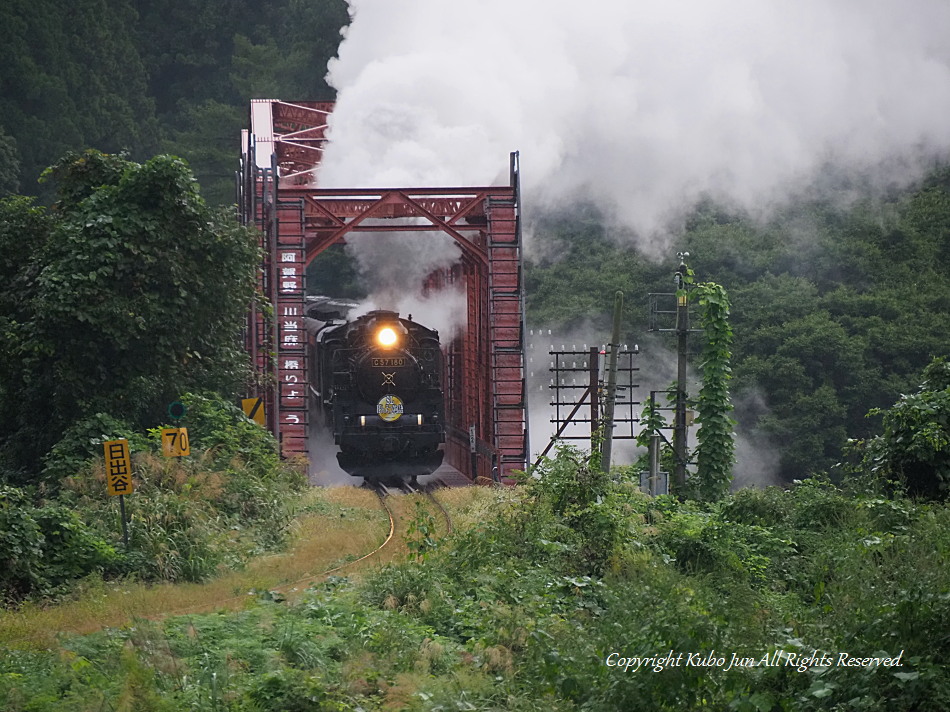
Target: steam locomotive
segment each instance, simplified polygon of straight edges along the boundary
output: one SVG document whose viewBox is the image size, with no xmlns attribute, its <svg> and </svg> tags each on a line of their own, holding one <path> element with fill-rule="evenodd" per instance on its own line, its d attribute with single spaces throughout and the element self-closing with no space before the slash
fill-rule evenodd
<svg viewBox="0 0 950 712">
<path fill-rule="evenodd" d="M 445 442 L 442 357 L 438 333 L 392 311 L 376 310 L 354 319 L 336 323 L 332 319 L 312 331 L 312 363 L 311 392 L 315 401 L 312 413 L 322 414 L 324 425 L 330 430 L 339 449 L 337 460 L 344 471 L 371 481 L 394 482 L 409 480 L 431 473 L 441 465 L 444 454 L 439 445 Z"/>
</svg>

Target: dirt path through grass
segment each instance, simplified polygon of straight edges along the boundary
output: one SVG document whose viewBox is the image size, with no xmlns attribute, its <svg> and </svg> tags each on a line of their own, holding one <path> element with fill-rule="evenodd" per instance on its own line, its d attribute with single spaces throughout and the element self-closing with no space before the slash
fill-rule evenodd
<svg viewBox="0 0 950 712">
<path fill-rule="evenodd" d="M 27 604 L 16 610 L 0 611 L 0 645 L 52 648 L 59 633 L 88 633 L 106 627 L 120 627 L 140 618 L 156 619 L 167 616 L 243 607 L 251 592 L 298 585 L 302 590 L 330 569 L 368 553 L 381 543 L 389 531 L 389 520 L 372 492 L 350 487 L 315 489 L 305 495 L 293 540 L 286 552 L 255 558 L 243 570 L 227 573 L 208 582 L 150 585 L 131 582 L 105 582 L 98 580 L 84 582 L 74 600 L 47 606 Z M 387 560 L 405 547 L 400 545 L 387 554 Z M 370 559 L 355 566 L 374 566 L 378 563 Z M 347 568 L 339 575 L 350 575 L 354 572 Z"/>
<path fill-rule="evenodd" d="M 17 610 L 0 610 L 0 646 L 27 648 L 55 648 L 60 633 L 86 634 L 105 628 L 132 625 L 137 618 L 157 620 L 171 616 L 243 608 L 258 592 L 277 590 L 291 600 L 312 584 L 332 575 L 356 577 L 408 554 L 404 537 L 411 519 L 418 514 L 418 502 L 426 503 L 421 495 L 391 497 L 389 502 L 396 518 L 396 534 L 393 541 L 377 554 L 362 561 L 355 561 L 380 545 L 389 533 L 389 519 L 373 491 L 350 487 L 310 489 L 301 502 L 294 537 L 286 552 L 255 558 L 242 570 L 230 572 L 204 583 L 150 584 L 86 580 L 78 587 L 74 599 L 50 605 L 25 604 Z M 468 524 L 478 521 L 482 512 L 496 501 L 495 496 L 486 488 L 444 489 L 438 496 L 458 523 Z M 332 573 L 327 572 L 349 562 L 355 562 Z"/>
</svg>

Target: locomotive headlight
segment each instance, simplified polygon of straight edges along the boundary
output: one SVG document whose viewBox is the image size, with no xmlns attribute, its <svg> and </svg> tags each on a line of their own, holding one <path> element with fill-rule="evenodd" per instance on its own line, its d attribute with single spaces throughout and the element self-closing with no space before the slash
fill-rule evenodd
<svg viewBox="0 0 950 712">
<path fill-rule="evenodd" d="M 376 337 L 379 344 L 384 347 L 391 347 L 397 344 L 398 338 L 396 331 L 390 327 L 384 327 L 378 331 Z"/>
</svg>

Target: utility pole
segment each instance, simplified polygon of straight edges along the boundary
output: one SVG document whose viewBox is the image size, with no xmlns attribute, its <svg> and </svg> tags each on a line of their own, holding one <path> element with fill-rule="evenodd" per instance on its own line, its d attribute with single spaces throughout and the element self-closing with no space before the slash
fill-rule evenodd
<svg viewBox="0 0 950 712">
<path fill-rule="evenodd" d="M 600 417 L 599 376 L 599 348 L 596 346 L 590 346 L 588 357 L 588 384 L 590 399 L 590 440 L 592 452 L 597 441 L 599 430 L 601 424 Z"/>
<path fill-rule="evenodd" d="M 687 370 L 687 355 L 689 324 L 687 285 L 688 268 L 685 261 L 689 256 L 689 252 L 681 252 L 677 254 L 680 262 L 675 278 L 677 290 L 676 326 L 677 344 L 677 376 L 673 439 L 673 446 L 675 463 L 674 476 L 678 495 L 682 496 L 685 491 L 686 478 L 687 445 L 686 392 Z"/>
<path fill-rule="evenodd" d="M 623 292 L 618 290 L 615 295 L 615 300 L 613 320 L 613 327 L 608 364 L 607 384 L 603 423 L 603 441 L 601 455 L 601 467 L 604 472 L 609 472 L 611 460 L 615 405 L 616 401 L 618 356 L 623 304 Z"/>
</svg>

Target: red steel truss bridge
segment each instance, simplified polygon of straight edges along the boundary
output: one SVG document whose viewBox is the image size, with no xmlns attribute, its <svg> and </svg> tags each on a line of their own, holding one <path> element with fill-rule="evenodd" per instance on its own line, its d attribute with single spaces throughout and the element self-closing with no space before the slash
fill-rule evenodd
<svg viewBox="0 0 950 712">
<path fill-rule="evenodd" d="M 466 324 L 459 337 L 445 347 L 446 462 L 473 480 L 480 477 L 507 480 L 514 470 L 525 470 L 529 451 L 525 391 L 524 326 L 525 322 L 518 154 L 510 155 L 509 185 L 482 187 L 321 188 L 317 181 L 319 164 L 327 139 L 327 122 L 333 103 L 253 100 L 250 109 L 250 128 L 243 131 L 241 167 L 238 178 L 238 201 L 243 222 L 260 227 L 264 258 L 260 275 L 260 289 L 274 306 L 273 320 L 252 309 L 245 342 L 259 374 L 268 427 L 279 440 L 283 456 L 307 456 L 309 412 L 307 332 L 304 325 L 307 265 L 322 252 L 357 232 L 394 234 L 404 231 L 447 235 L 462 249 L 459 261 L 448 269 L 430 275 L 417 291 L 435 291 L 450 285 L 466 292 Z"/>
</svg>

